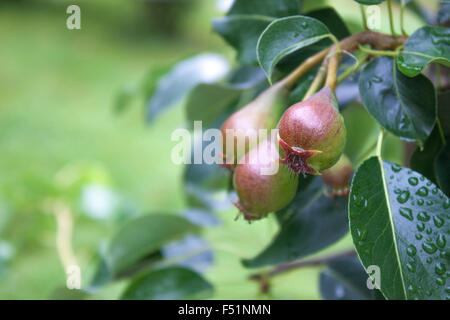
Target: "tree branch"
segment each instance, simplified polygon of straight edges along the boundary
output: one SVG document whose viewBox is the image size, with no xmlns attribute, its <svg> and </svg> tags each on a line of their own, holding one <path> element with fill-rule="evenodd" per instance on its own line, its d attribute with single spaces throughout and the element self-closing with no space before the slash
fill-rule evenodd
<svg viewBox="0 0 450 320">
<path fill-rule="evenodd" d="M 308 260 L 303 260 L 291 263 L 281 264 L 275 267 L 271 271 L 254 274 L 249 277 L 250 280 L 258 280 L 256 281 L 262 280 L 281 274 L 291 271 L 295 269 L 306 267 L 326 264 L 341 257 L 354 256 L 356 255 L 356 251 L 353 249 L 335 254 Z"/>
</svg>

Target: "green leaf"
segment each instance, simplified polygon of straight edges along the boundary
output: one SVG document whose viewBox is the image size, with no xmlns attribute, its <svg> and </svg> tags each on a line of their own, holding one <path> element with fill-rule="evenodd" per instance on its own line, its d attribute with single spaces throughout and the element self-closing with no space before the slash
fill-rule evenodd
<svg viewBox="0 0 450 320">
<path fill-rule="evenodd" d="M 441 6 L 438 12 L 437 19 L 439 25 L 449 27 L 450 19 L 450 3 L 444 3 L 446 4 L 441 4 Z"/>
<path fill-rule="evenodd" d="M 376 5 L 381 3 L 385 1 L 386 0 L 354 0 L 357 2 L 364 5 Z"/>
<path fill-rule="evenodd" d="M 450 66 L 450 28 L 426 26 L 417 30 L 410 36 L 406 42 L 403 51 L 398 55 L 397 63 L 399 70 L 408 76 L 413 77 L 419 74 L 427 64 L 434 62 L 442 64 L 448 67 Z"/>
<path fill-rule="evenodd" d="M 343 19 L 338 14 L 335 9 L 331 8 L 322 8 L 315 10 L 311 11 L 305 14 L 306 15 L 313 18 L 318 20 L 324 23 L 333 35 L 335 35 L 339 40 L 344 38 L 350 35 L 350 32 Z"/>
<path fill-rule="evenodd" d="M 293 261 L 316 252 L 332 244 L 344 236 L 348 231 L 347 208 L 347 199 L 342 197 L 333 199 L 325 195 L 325 187 L 320 177 L 315 176 L 311 176 L 299 183 L 300 189 L 291 204 L 286 208 L 276 213 L 280 226 L 280 230 L 274 238 L 269 246 L 254 258 L 243 261 L 244 265 L 251 268 Z"/>
<path fill-rule="evenodd" d="M 319 286 L 322 297 L 327 300 L 366 300 L 383 299 L 383 297 L 377 289 L 369 290 L 367 284 L 368 276 L 356 255 L 352 256 L 344 256 L 334 260 L 328 264 L 326 268 L 320 273 Z"/>
<path fill-rule="evenodd" d="M 218 84 L 201 84 L 193 89 L 188 98 L 185 106 L 186 110 L 186 115 L 188 124 L 192 130 L 194 121 L 202 121 L 203 128 L 209 128 L 216 124 L 219 118 L 225 114 L 229 114 L 238 101 L 240 95 L 242 91 L 237 89 Z"/>
<path fill-rule="evenodd" d="M 360 75 L 359 84 L 359 88 L 362 100 L 369 113 L 385 128 L 402 139 L 411 141 L 415 141 L 421 146 L 430 134 L 436 121 L 436 95 L 434 87 L 431 81 L 427 78 L 421 75 L 414 78 L 410 78 L 403 75 L 396 67 L 391 58 L 387 57 L 379 57 L 367 64 Z"/>
<path fill-rule="evenodd" d="M 124 292 L 121 299 L 128 300 L 171 300 L 194 299 L 202 299 L 206 298 L 212 294 L 213 289 L 212 285 L 201 276 L 195 272 L 181 267 L 173 267 L 165 269 L 156 270 L 134 279 Z"/>
<path fill-rule="evenodd" d="M 275 65 L 285 57 L 302 48 L 306 47 L 319 41 L 329 37 L 330 33 L 325 24 L 313 18 L 299 15 L 285 18 L 281 18 L 274 21 L 265 29 L 258 40 L 257 51 L 258 60 L 267 77 L 270 81 Z"/>
<path fill-rule="evenodd" d="M 301 78 L 298 82 L 295 87 L 291 92 L 289 96 L 288 106 L 289 104 L 289 106 L 299 102 L 303 100 L 303 98 L 308 90 L 314 79 L 319 67 L 317 66 L 310 71 L 302 77 Z"/>
<path fill-rule="evenodd" d="M 213 19 L 213 29 L 227 41 L 232 46 L 237 50 L 237 58 L 240 63 L 249 65 L 257 63 L 256 48 L 259 36 L 274 19 L 270 17 L 257 15 L 232 15 L 234 16 L 229 16 Z"/>
<path fill-rule="evenodd" d="M 162 112 L 180 102 L 190 90 L 200 83 L 212 83 L 224 77 L 229 70 L 229 64 L 221 55 L 208 53 L 192 57 L 181 62 L 175 65 L 171 71 L 160 79 L 154 93 L 148 103 L 148 120 L 152 121 Z"/>
<path fill-rule="evenodd" d="M 152 214 L 140 217 L 130 221 L 123 226 L 112 239 L 105 255 L 106 262 L 109 269 L 113 276 L 117 276 L 128 269 L 134 267 L 143 259 L 156 251 L 166 244 L 170 242 L 181 238 L 188 233 L 196 232 L 199 228 L 183 218 L 175 215 L 165 214 Z"/>
<path fill-rule="evenodd" d="M 232 87 L 237 89 L 241 89 L 241 90 L 254 88 L 267 82 L 264 72 L 260 67 L 248 66 L 241 66 L 229 74 L 227 78 L 227 84 Z"/>
<path fill-rule="evenodd" d="M 186 195 L 189 206 L 195 208 L 202 208 L 208 210 L 218 210 L 230 207 L 230 203 L 227 197 L 227 191 L 230 181 L 230 175 L 228 170 L 217 164 L 196 164 L 192 163 L 185 166 L 184 176 L 183 177 L 185 186 L 184 190 Z"/>
<path fill-rule="evenodd" d="M 50 300 L 82 300 L 86 299 L 89 295 L 87 291 L 75 289 L 69 289 L 65 287 L 56 287 L 51 293 L 48 298 Z"/>
<path fill-rule="evenodd" d="M 387 299 L 446 299 L 448 288 L 445 284 L 450 268 L 450 255 L 447 242 L 450 232 L 450 200 L 433 183 L 418 173 L 390 162 L 384 161 L 377 157 L 372 157 L 363 163 L 353 178 L 349 202 L 349 217 L 351 234 L 360 259 L 366 269 L 372 265 L 380 267 L 380 284 L 382 292 Z"/>
<path fill-rule="evenodd" d="M 235 0 L 231 8 L 228 13 L 228 15 L 246 14 L 250 14 L 263 15 L 273 17 L 281 17 L 293 15 L 300 13 L 301 5 L 303 1 L 299 0 L 279 0 L 275 1 L 271 0 Z"/>
<path fill-rule="evenodd" d="M 436 171 L 437 179 L 442 190 L 447 196 L 450 196 L 450 170 L 448 169 L 448 165 L 450 162 L 450 145 L 448 142 L 438 155 L 436 162 Z"/>
<path fill-rule="evenodd" d="M 437 184 L 437 180 L 435 164 L 435 160 L 437 156 L 442 149 L 444 145 L 440 134 L 440 130 L 436 124 L 429 138 L 425 142 L 423 150 L 417 148 L 413 154 L 410 161 L 410 167 L 414 170 L 420 173 L 426 177 L 434 183 Z"/>
</svg>

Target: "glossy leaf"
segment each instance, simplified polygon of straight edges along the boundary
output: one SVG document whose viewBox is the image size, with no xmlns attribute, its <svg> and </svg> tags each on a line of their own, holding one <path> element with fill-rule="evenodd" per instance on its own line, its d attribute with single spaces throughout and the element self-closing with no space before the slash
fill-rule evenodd
<svg viewBox="0 0 450 320">
<path fill-rule="evenodd" d="M 364 5 L 376 5 L 381 3 L 385 1 L 386 0 L 354 0 L 357 2 Z"/>
<path fill-rule="evenodd" d="M 291 16 L 293 17 L 281 18 L 274 21 L 264 30 L 259 39 L 257 47 L 257 54 L 259 63 L 270 81 L 275 65 L 285 57 L 300 49 L 308 46 L 329 37 L 330 33 L 325 24 L 313 18 L 304 16 Z"/>
<path fill-rule="evenodd" d="M 413 33 L 406 42 L 403 50 L 398 57 L 397 62 L 398 68 L 406 75 L 412 77 L 419 74 L 427 64 L 434 62 L 442 64 L 446 66 L 450 66 L 450 28 L 425 26 Z"/>
<path fill-rule="evenodd" d="M 450 200 L 430 181 L 418 173 L 373 156 L 364 162 L 354 176 L 349 201 L 349 217 L 351 234 L 360 259 L 366 269 L 370 266 L 379 266 L 380 285 L 382 292 L 387 299 L 444 299 L 448 296 L 446 283 L 450 262 L 448 238 L 450 233 Z"/>
<path fill-rule="evenodd" d="M 232 111 L 233 108 L 237 103 L 242 90 L 240 90 L 217 84 L 200 84 L 193 89 L 188 98 L 185 106 L 186 110 L 186 115 L 190 129 L 193 129 L 194 121 L 202 121 L 203 128 L 209 128 L 216 124 L 219 118 L 223 118 Z"/>
<path fill-rule="evenodd" d="M 280 230 L 274 238 L 269 246 L 265 249 L 253 259 L 244 260 L 244 265 L 248 267 L 258 267 L 292 261 L 306 256 L 316 252 L 330 245 L 338 240 L 348 232 L 347 207 L 347 198 L 341 197 L 333 199 L 325 195 L 325 187 L 320 177 L 314 176 L 310 176 L 306 180 L 300 181 L 298 193 L 290 205 L 276 214 L 280 225 Z"/>
<path fill-rule="evenodd" d="M 213 19 L 213 29 L 219 34 L 232 46 L 236 49 L 238 61 L 244 64 L 255 64 L 257 61 L 256 52 L 256 48 L 259 36 L 274 19 L 271 17 L 256 15 L 234 15 Z"/>
<path fill-rule="evenodd" d="M 355 256 L 344 256 L 334 260 L 328 264 L 326 268 L 321 272 L 319 280 L 319 286 L 322 297 L 327 300 L 368 300 L 383 299 L 383 297 L 377 289 L 369 289 L 367 285 L 368 276 L 355 253 Z"/>
<path fill-rule="evenodd" d="M 152 214 L 140 217 L 130 221 L 123 226 L 112 239 L 108 247 L 105 257 L 107 265 L 112 275 L 116 276 L 139 263 L 143 259 L 156 251 L 168 243 L 178 239 L 189 233 L 196 232 L 199 228 L 180 216 L 165 214 Z"/>
<path fill-rule="evenodd" d="M 229 74 L 227 78 L 227 83 L 230 87 L 243 90 L 246 89 L 250 89 L 267 82 L 264 72 L 260 67 L 248 66 L 241 66 Z M 256 55 L 256 45 L 255 47 L 255 57 Z"/>
<path fill-rule="evenodd" d="M 212 83 L 224 77 L 230 68 L 229 64 L 221 55 L 215 54 L 202 54 L 197 56 L 187 59 L 175 65 L 170 72 L 160 79 L 154 93 L 148 103 L 148 120 L 152 121 L 162 112 L 172 106 L 180 102 L 183 97 L 193 88 L 200 83 Z"/>
<path fill-rule="evenodd" d="M 436 161 L 436 171 L 437 179 L 442 190 L 447 196 L 450 196 L 450 172 L 449 168 L 450 158 L 450 145 L 448 142 L 438 155 Z"/>
<path fill-rule="evenodd" d="M 198 274 L 191 270 L 179 267 L 171 267 L 150 272 L 133 280 L 123 293 L 121 299 L 128 300 L 173 300 L 206 298 L 212 294 L 213 288 L 211 284 Z"/>
<path fill-rule="evenodd" d="M 392 59 L 388 57 L 380 57 L 367 64 L 360 75 L 359 84 L 359 88 L 362 100 L 369 113 L 384 127 L 402 139 L 412 141 L 416 141 L 420 146 L 425 141 L 433 129 L 436 119 L 436 95 L 434 87 L 430 80 L 421 75 L 414 78 L 407 77 L 398 71 Z"/>
<path fill-rule="evenodd" d="M 350 32 L 343 19 L 339 15 L 334 8 L 328 7 L 330 8 L 323 8 L 311 11 L 305 14 L 306 15 L 313 18 L 318 20 L 324 23 L 332 34 L 336 36 L 339 40 L 344 38 L 350 35 Z"/>
<path fill-rule="evenodd" d="M 234 0 L 233 4 L 231 8 L 228 13 L 228 15 L 247 14 L 253 14 L 269 16 L 274 17 L 281 17 L 299 14 L 300 12 L 301 5 L 303 1 L 299 0 L 279 0 L 275 1 L 271 0 Z"/>
<path fill-rule="evenodd" d="M 438 24 L 442 26 L 449 27 L 450 21 L 450 3 L 443 3 L 440 8 L 438 12 L 437 18 Z"/>
<path fill-rule="evenodd" d="M 435 160 L 437 156 L 442 149 L 444 145 L 439 130 L 438 126 L 436 125 L 428 139 L 425 142 L 423 150 L 421 150 L 418 147 L 413 154 L 410 161 L 410 167 L 414 170 L 420 173 L 426 177 L 434 183 L 437 184 L 437 180 L 435 164 Z"/>
<path fill-rule="evenodd" d="M 228 208 L 230 203 L 227 197 L 227 189 L 229 185 L 230 175 L 229 171 L 217 164 L 192 164 L 194 163 L 185 166 L 184 177 L 185 188 L 184 189 L 189 206 L 195 208 L 201 208 L 209 210 L 218 210 Z"/>
<path fill-rule="evenodd" d="M 214 255 L 211 247 L 207 241 L 201 237 L 196 235 L 188 235 L 180 240 L 167 244 L 162 250 L 162 254 L 166 261 L 174 261 L 176 265 L 195 271 L 199 273 L 203 273 L 212 266 L 214 257 Z"/>
</svg>

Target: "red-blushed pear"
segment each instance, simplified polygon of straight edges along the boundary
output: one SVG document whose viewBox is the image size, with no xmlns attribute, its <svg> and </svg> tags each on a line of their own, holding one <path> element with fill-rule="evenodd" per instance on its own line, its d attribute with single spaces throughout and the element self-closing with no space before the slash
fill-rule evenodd
<svg viewBox="0 0 450 320">
<path fill-rule="evenodd" d="M 280 157 L 278 145 L 272 139 L 268 138 L 260 143 L 257 147 L 249 151 L 239 162 L 235 169 L 233 177 L 234 187 L 239 198 L 238 202 L 235 204 L 243 214 L 246 220 L 257 220 L 267 216 L 267 214 L 281 209 L 288 205 L 292 200 L 296 193 L 298 182 L 298 176 L 291 174 L 286 166 L 280 164 Z"/>
<path fill-rule="evenodd" d="M 326 86 L 304 101 L 297 103 L 288 108 L 282 116 L 278 125 L 279 133 L 279 142 L 284 152 L 285 156 L 282 160 L 295 174 L 320 174 L 320 172 L 333 166 L 338 160 L 341 155 L 345 145 L 346 137 L 346 130 L 343 118 L 339 112 L 337 100 L 333 91 L 327 86 Z"/>
</svg>

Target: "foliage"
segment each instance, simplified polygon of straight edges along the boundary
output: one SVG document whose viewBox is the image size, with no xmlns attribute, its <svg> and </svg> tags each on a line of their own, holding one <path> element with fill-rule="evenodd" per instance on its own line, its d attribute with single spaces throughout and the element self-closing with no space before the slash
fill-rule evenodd
<svg viewBox="0 0 450 320">
<path fill-rule="evenodd" d="M 448 118 L 448 104 L 442 103 L 446 88 L 440 78 L 450 63 L 450 29 L 440 26 L 424 26 L 410 35 L 397 36 L 392 25 L 392 36 L 371 32 L 351 34 L 344 21 L 333 8 L 322 8 L 308 12 L 303 10 L 302 1 L 294 0 L 273 1 L 269 0 L 248 1 L 236 0 L 226 16 L 213 21 L 213 29 L 235 49 L 237 62 L 232 70 L 222 56 L 205 54 L 182 61 L 161 78 L 148 102 L 148 119 L 154 123 L 162 111 L 176 105 L 183 105 L 189 129 L 193 129 L 193 121 L 202 120 L 205 128 L 218 128 L 229 115 L 247 104 L 273 83 L 287 79 L 304 66 L 309 67 L 290 89 L 289 102 L 301 101 L 311 91 L 317 91 L 316 80 L 322 85 L 320 62 L 327 68 L 326 84 L 339 85 L 351 76 L 356 78 L 350 87 L 352 99 L 345 104 L 359 107 L 358 112 L 345 116 L 344 104 L 340 106 L 350 135 L 359 120 L 366 126 L 357 137 L 348 137 L 346 150 L 353 161 L 355 172 L 347 195 L 333 195 L 319 176 L 301 177 L 296 196 L 288 206 L 274 213 L 278 229 L 269 243 L 262 243 L 251 258 L 242 259 L 242 264 L 256 273 L 249 278 L 259 281 L 263 294 L 277 275 L 293 268 L 316 263 L 325 266 L 319 278 L 319 290 L 325 299 L 449 299 L 450 242 L 450 201 L 448 197 L 448 141 L 450 133 L 445 125 Z M 197 263 L 204 263 L 205 256 L 198 257 L 212 248 L 183 243 L 183 252 L 169 257 L 165 254 L 170 246 L 195 236 L 203 244 L 202 234 L 227 206 L 224 202 L 235 197 L 229 173 L 217 165 L 190 164 L 185 167 L 183 178 L 187 207 L 181 214 L 150 214 L 129 220 L 108 242 L 106 249 L 98 254 L 96 271 L 91 281 L 90 290 L 94 291 L 119 280 L 127 282 L 120 295 L 122 299 L 181 299 L 210 297 L 215 285 Z M 349 234 L 355 252 L 328 256 L 322 252 Z M 402 148 L 415 143 L 413 155 L 402 153 L 393 163 L 390 150 Z M 362 5 L 382 4 L 383 0 L 355 0 Z M 368 275 L 378 289 L 367 287 Z M 121 99 L 125 105 L 129 98 L 126 92 Z M 310 260 L 315 253 L 321 256 L 321 260 Z M 334 58 L 341 64 L 333 71 Z M 372 274 L 373 266 L 378 267 L 380 274 Z M 345 63 L 344 55 L 349 55 L 352 63 Z M 268 218 L 254 224 L 270 223 Z M 391 8 L 391 0 L 383 4 Z"/>
</svg>

